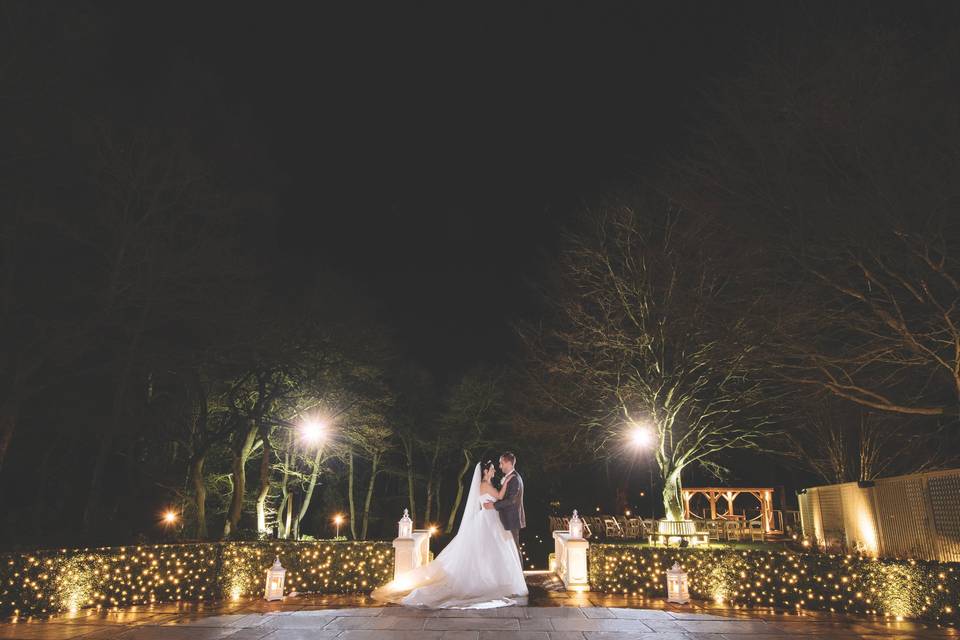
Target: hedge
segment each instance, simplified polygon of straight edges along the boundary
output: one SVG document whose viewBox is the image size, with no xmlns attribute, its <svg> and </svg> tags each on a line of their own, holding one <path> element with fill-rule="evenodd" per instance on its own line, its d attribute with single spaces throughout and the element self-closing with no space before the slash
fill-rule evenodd
<svg viewBox="0 0 960 640">
<path fill-rule="evenodd" d="M 752 607 L 794 610 L 813 610 L 877 615 L 897 619 L 914 619 L 941 624 L 956 625 L 960 584 L 960 564 L 905 560 L 876 560 L 857 556 L 796 553 L 784 550 L 688 549 L 669 549 L 623 544 L 593 544 L 589 552 L 589 578 L 592 591 L 664 597 L 666 586 L 665 572 L 676 562 L 687 572 L 691 598 Z"/>
<path fill-rule="evenodd" d="M 330 541 L 302 542 L 271 541 L 267 542 L 230 542 L 50 550 L 0 555 L 0 617 L 55 613 L 89 607 L 110 607 L 178 601 L 196 602 L 263 595 L 266 570 L 277 555 L 287 570 L 285 590 L 325 594 L 366 593 L 392 578 L 394 551 L 389 543 Z"/>
</svg>

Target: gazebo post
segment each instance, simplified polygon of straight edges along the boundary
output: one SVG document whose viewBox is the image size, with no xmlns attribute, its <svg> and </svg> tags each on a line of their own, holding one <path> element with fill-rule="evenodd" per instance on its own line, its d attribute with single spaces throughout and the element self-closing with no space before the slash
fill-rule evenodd
<svg viewBox="0 0 960 640">
<path fill-rule="evenodd" d="M 717 520 L 717 512 L 716 505 L 718 495 L 714 492 L 707 492 L 706 495 L 710 504 L 711 520 Z"/>
<path fill-rule="evenodd" d="M 761 502 L 765 533 L 769 534 L 772 530 L 772 491 L 768 490 L 764 490 Z"/>
<path fill-rule="evenodd" d="M 731 516 L 735 516 L 734 509 L 734 501 L 737 495 L 737 493 L 731 491 L 727 491 L 724 495 L 727 501 L 728 507 L 726 515 Z"/>
<path fill-rule="evenodd" d="M 690 505 L 690 501 L 692 496 L 690 491 L 683 489 L 682 492 L 682 496 L 684 503 L 684 520 L 691 520 Z"/>
</svg>

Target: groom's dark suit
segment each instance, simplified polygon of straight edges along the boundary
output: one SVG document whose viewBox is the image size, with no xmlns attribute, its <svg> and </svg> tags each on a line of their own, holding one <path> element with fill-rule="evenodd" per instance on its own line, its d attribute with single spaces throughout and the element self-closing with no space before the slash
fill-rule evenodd
<svg viewBox="0 0 960 640">
<path fill-rule="evenodd" d="M 494 507 L 498 512 L 504 529 L 511 533 L 521 559 L 521 566 L 523 566 L 522 554 L 520 552 L 519 536 L 520 530 L 526 526 L 523 498 L 524 489 L 522 479 L 517 471 L 513 470 L 503 481 L 512 476 L 512 480 L 508 484 L 504 498 L 494 503 Z"/>
</svg>

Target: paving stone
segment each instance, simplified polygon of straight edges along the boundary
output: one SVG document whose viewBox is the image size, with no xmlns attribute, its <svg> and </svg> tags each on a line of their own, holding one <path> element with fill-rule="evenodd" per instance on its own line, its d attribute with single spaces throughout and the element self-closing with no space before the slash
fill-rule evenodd
<svg viewBox="0 0 960 640">
<path fill-rule="evenodd" d="M 587 640 L 691 640 L 690 636 L 681 632 L 618 632 L 602 631 L 600 632 L 583 632 Z"/>
<path fill-rule="evenodd" d="M 479 631 L 464 631 L 443 631 L 442 640 L 479 640 Z"/>
<path fill-rule="evenodd" d="M 651 629 L 638 620 L 618 619 L 554 618 L 552 622 L 555 630 L 560 631 L 606 631 L 651 632 Z"/>
<path fill-rule="evenodd" d="M 271 615 L 259 626 L 278 629 L 314 629 L 319 630 L 324 628 L 336 618 L 328 616 L 293 616 Z"/>
<path fill-rule="evenodd" d="M 689 632 L 729 634 L 757 634 L 761 633 L 776 634 L 778 630 L 762 621 L 740 620 L 677 620 L 679 625 Z"/>
<path fill-rule="evenodd" d="M 555 618 L 576 618 L 583 619 L 586 617 L 583 610 L 578 607 L 532 607 L 527 610 L 529 617 L 534 618 L 540 617 Z"/>
<path fill-rule="evenodd" d="M 235 633 L 238 629 L 226 627 L 215 628 L 211 627 L 182 627 L 160 626 L 143 626 L 130 628 L 127 632 L 114 636 L 121 640 L 218 640 Z"/>
<path fill-rule="evenodd" d="M 344 617 L 336 618 L 323 627 L 325 631 L 358 629 L 403 630 L 418 630 L 423 629 L 425 619 L 421 618 L 401 617 L 389 617 L 379 616 L 377 617 Z"/>
<path fill-rule="evenodd" d="M 609 609 L 612 617 L 626 619 L 640 619 L 646 621 L 673 621 L 676 619 L 668 612 L 659 610 L 637 609 Z M 590 610 L 584 610 L 585 613 Z"/>
<path fill-rule="evenodd" d="M 479 640 L 550 640 L 548 632 L 542 631 L 480 631 Z"/>
<path fill-rule="evenodd" d="M 520 630 L 535 631 L 553 631 L 554 629 L 550 618 L 546 618 L 540 617 L 541 618 L 519 619 L 518 621 L 520 626 Z"/>
<path fill-rule="evenodd" d="M 338 640 L 444 640 L 444 631 L 397 631 L 375 630 L 347 630 L 337 636 Z"/>
<path fill-rule="evenodd" d="M 273 629 L 268 635 L 253 640 L 332 640 L 340 635 L 341 631 L 329 631 L 306 629 Z M 238 640 L 236 635 L 231 635 L 223 640 Z"/>
<path fill-rule="evenodd" d="M 504 631 L 515 630 L 519 631 L 519 620 L 507 618 L 428 618 L 424 628 L 428 630 L 474 630 L 478 631 L 487 630 L 502 630 Z"/>
<path fill-rule="evenodd" d="M 597 619 L 612 618 L 616 617 L 610 610 L 604 607 L 591 607 L 582 609 L 582 613 L 588 618 L 593 619 Z"/>
</svg>

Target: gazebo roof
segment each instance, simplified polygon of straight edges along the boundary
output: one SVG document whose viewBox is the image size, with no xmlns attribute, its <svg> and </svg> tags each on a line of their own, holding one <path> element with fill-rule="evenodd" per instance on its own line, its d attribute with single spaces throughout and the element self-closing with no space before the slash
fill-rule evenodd
<svg viewBox="0 0 960 640">
<path fill-rule="evenodd" d="M 771 487 L 690 487 L 688 488 L 684 487 L 681 491 L 688 492 L 728 492 L 732 491 L 741 492 L 768 491 L 774 491 L 775 489 Z"/>
</svg>

